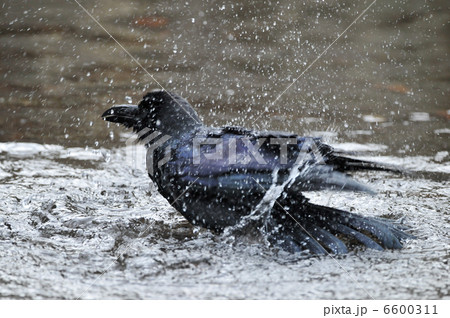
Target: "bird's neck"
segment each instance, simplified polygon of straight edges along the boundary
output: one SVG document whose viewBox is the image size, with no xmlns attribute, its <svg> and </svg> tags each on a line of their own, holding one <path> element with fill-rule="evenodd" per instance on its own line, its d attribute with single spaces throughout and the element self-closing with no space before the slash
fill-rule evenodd
<svg viewBox="0 0 450 318">
<path fill-rule="evenodd" d="M 157 113 L 156 129 L 162 133 L 170 136 L 177 137 L 193 131 L 203 127 L 203 123 L 194 109 L 186 100 L 176 95 L 175 95 L 165 103 L 164 109 Z"/>
<path fill-rule="evenodd" d="M 175 117 L 173 116 L 169 116 L 169 120 L 165 120 L 165 118 L 161 118 L 157 123 L 155 130 L 160 132 L 163 134 L 168 135 L 172 137 L 179 137 L 187 133 L 195 131 L 203 127 L 203 124 L 191 118 L 187 115 L 181 115 L 177 114 L 179 115 Z"/>
</svg>

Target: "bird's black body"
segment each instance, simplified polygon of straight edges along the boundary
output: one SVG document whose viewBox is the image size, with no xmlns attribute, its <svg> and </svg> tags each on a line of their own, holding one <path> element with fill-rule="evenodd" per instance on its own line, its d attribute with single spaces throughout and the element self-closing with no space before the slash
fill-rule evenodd
<svg viewBox="0 0 450 318">
<path fill-rule="evenodd" d="M 361 169 L 390 170 L 394 168 L 337 155 L 330 146 L 321 143 L 319 139 L 278 132 L 265 132 L 253 131 L 238 127 L 210 128 L 203 125 L 195 111 L 186 100 L 173 93 L 158 91 L 147 94 L 138 106 L 116 106 L 106 111 L 103 116 L 106 120 L 119 123 L 132 128 L 148 146 L 147 166 L 150 177 L 157 186 L 160 193 L 191 223 L 219 232 L 230 226 L 235 226 L 248 216 L 259 216 L 263 229 L 271 243 L 291 252 L 307 249 L 314 253 L 346 253 L 347 247 L 336 235 L 358 241 L 368 247 L 377 249 L 402 247 L 400 241 L 410 237 L 386 220 L 364 217 L 336 209 L 312 204 L 302 195 L 301 191 L 328 189 L 372 192 L 367 187 L 353 180 L 342 172 Z M 167 140 L 158 147 L 151 147 L 156 135 Z"/>
</svg>

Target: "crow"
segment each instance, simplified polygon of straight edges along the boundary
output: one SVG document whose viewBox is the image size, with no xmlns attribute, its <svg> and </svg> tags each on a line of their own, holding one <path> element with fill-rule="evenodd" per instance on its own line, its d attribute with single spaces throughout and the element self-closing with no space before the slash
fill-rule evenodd
<svg viewBox="0 0 450 318">
<path fill-rule="evenodd" d="M 402 241 L 413 237 L 391 221 L 383 218 L 365 217 L 339 209 L 313 204 L 301 192 L 326 189 L 367 192 L 373 194 L 370 188 L 352 179 L 346 172 L 356 170 L 377 170 L 398 172 L 402 170 L 391 166 L 350 158 L 337 153 L 332 147 L 321 142 L 320 138 L 299 136 L 292 133 L 250 130 L 240 127 L 208 127 L 204 125 L 194 109 L 185 99 L 174 93 L 163 90 L 148 92 L 138 105 L 117 105 L 105 111 L 102 116 L 104 120 L 121 124 L 137 133 L 138 139 L 147 145 L 147 169 L 160 194 L 193 225 L 200 226 L 219 233 L 228 228 L 250 225 L 258 228 L 270 244 L 291 253 L 307 251 L 312 254 L 347 253 L 350 245 L 358 244 L 377 250 L 402 248 Z"/>
</svg>

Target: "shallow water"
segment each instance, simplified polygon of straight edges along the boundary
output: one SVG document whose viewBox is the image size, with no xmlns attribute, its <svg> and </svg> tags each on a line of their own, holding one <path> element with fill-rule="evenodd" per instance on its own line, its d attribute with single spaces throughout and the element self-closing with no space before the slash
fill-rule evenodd
<svg viewBox="0 0 450 318">
<path fill-rule="evenodd" d="M 449 181 L 394 176 L 387 173 L 360 173 L 355 177 L 368 183 L 379 192 L 375 197 L 363 194 L 327 192 L 308 193 L 314 202 L 335 206 L 366 215 L 399 218 L 412 229 L 418 240 L 408 241 L 403 250 L 378 252 L 358 249 L 345 256 L 332 257 L 312 257 L 305 255 L 290 255 L 267 247 L 264 242 L 250 237 L 234 239 L 229 236 L 212 234 L 207 231 L 191 227 L 154 189 L 143 171 L 133 170 L 127 166 L 125 148 L 110 150 L 95 150 L 26 143 L 4 143 L 0 145 L 1 172 L 0 194 L 4 199 L 0 206 L 0 267 L 0 296 L 6 298 L 303 298 L 448 298 L 450 288 L 448 279 L 450 242 L 448 200 L 450 196 Z M 377 157 L 376 159 L 406 165 L 410 170 L 422 171 L 431 158 L 409 158 Z M 430 164 L 430 171 L 448 176 L 450 167 L 442 164 Z"/>
<path fill-rule="evenodd" d="M 188 224 L 155 190 L 139 161 L 132 162 L 125 144 L 131 133 L 100 120 L 101 112 L 115 103 L 137 102 L 145 91 L 157 86 L 74 2 L 48 1 L 5 1 L 0 16 L 0 154 L 0 298 L 276 298 L 315 299 L 319 298 L 432 299 L 450 298 L 450 239 L 449 204 L 450 200 L 449 111 L 448 17 L 445 0 L 424 4 L 420 1 L 380 1 L 273 105 L 275 98 L 370 4 L 279 1 L 278 5 L 253 2 L 156 2 L 136 1 L 126 6 L 115 0 L 86 5 L 91 12 L 163 85 L 189 99 L 206 123 L 217 126 L 229 124 L 265 129 L 291 131 L 324 137 L 337 148 L 351 152 L 362 158 L 396 164 L 421 173 L 414 177 L 371 172 L 354 174 L 356 178 L 370 185 L 378 195 L 333 192 L 307 193 L 312 201 L 371 216 L 383 216 L 402 221 L 419 238 L 406 243 L 403 250 L 380 252 L 358 249 L 338 258 L 291 255 L 267 247 L 264 241 L 254 237 L 234 238 L 229 235 L 216 235 Z"/>
</svg>

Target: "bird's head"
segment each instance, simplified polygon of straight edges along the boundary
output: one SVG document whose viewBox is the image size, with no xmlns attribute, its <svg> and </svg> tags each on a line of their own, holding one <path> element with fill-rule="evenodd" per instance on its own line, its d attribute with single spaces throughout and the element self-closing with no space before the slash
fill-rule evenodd
<svg viewBox="0 0 450 318">
<path fill-rule="evenodd" d="M 147 93 L 138 105 L 117 105 L 109 109 L 102 114 L 103 120 L 122 124 L 138 133 L 143 130 L 158 131 L 164 134 L 174 136 L 185 132 L 202 125 L 201 121 L 197 114 L 190 104 L 184 99 L 174 93 L 168 92 L 164 90 L 158 90 Z"/>
</svg>

